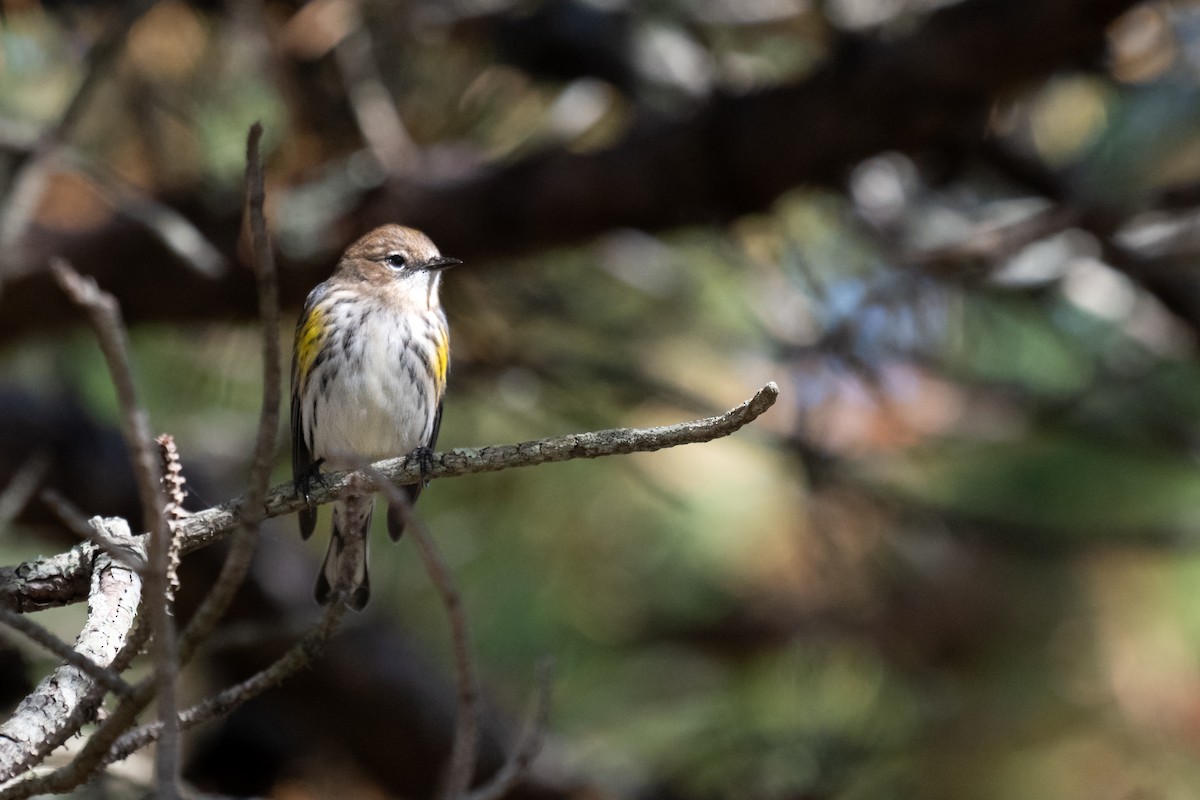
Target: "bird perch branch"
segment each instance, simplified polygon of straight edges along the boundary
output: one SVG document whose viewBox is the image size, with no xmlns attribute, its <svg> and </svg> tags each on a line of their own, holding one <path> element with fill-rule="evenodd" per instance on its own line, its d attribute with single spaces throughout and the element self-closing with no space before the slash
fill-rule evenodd
<svg viewBox="0 0 1200 800">
<path fill-rule="evenodd" d="M 653 451 L 686 444 L 706 442 L 732 434 L 764 413 L 778 398 L 778 386 L 769 382 L 747 401 L 720 415 L 667 426 L 640 429 L 622 428 L 561 436 L 514 444 L 460 449 L 434 454 L 428 478 L 446 478 L 577 459 Z M 85 541 L 65 553 L 31 560 L 14 567 L 0 568 L 0 606 L 22 611 L 65 605 L 85 599 L 97 545 Z M 239 526 L 246 515 L 246 501 L 244 497 L 198 512 L 180 524 L 177 531 L 183 553 L 192 552 L 227 537 Z M 257 516 L 272 518 L 295 512 L 305 504 L 289 481 L 268 490 Z M 373 467 L 393 484 L 411 484 L 422 480 L 421 466 L 414 456 L 381 461 Z M 328 504 L 345 493 L 354 472 L 341 472 L 325 475 L 322 483 L 313 485 L 309 495 L 314 505 Z M 358 473 L 358 479 L 374 487 L 371 477 Z"/>
</svg>

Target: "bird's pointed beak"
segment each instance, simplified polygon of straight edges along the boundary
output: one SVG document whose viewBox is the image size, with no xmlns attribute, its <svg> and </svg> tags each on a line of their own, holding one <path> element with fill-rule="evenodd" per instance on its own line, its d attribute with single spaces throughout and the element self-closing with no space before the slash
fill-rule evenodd
<svg viewBox="0 0 1200 800">
<path fill-rule="evenodd" d="M 441 271 L 446 269 L 463 263 L 461 260 L 449 257 L 439 256 L 426 262 L 422 266 L 423 269 L 429 271 Z"/>
</svg>

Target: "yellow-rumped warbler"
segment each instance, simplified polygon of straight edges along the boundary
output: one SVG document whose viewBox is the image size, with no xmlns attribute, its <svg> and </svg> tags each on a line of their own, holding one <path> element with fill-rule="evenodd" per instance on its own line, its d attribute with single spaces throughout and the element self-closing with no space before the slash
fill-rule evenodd
<svg viewBox="0 0 1200 800">
<path fill-rule="evenodd" d="M 368 462 L 421 450 L 426 457 L 438 436 L 449 357 L 448 325 L 438 297 L 442 270 L 462 262 L 442 256 L 427 235 L 410 228 L 389 224 L 365 235 L 346 250 L 331 277 L 309 293 L 296 328 L 292 368 L 292 411 L 293 475 L 298 491 L 306 496 L 310 481 L 319 477 L 319 468 L 350 469 Z M 367 540 L 375 501 L 368 495 L 351 495 L 334 503 L 332 537 L 314 593 L 319 603 L 328 605 L 337 589 L 345 589 L 347 605 L 360 610 L 368 601 Z M 405 526 L 402 510 L 390 506 L 387 521 L 390 538 L 398 540 Z M 316 509 L 306 508 L 298 512 L 302 537 L 309 538 L 316 524 Z M 414 502 L 422 487 L 418 483 L 404 488 Z"/>
</svg>

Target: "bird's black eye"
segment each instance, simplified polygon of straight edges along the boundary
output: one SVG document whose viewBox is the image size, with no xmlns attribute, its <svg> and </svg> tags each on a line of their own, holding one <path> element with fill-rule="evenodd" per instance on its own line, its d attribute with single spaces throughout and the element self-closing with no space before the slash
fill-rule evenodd
<svg viewBox="0 0 1200 800">
<path fill-rule="evenodd" d="M 398 270 L 404 268 L 407 264 L 407 259 L 403 254 L 396 252 L 391 252 L 385 258 L 385 262 L 390 268 Z"/>
</svg>

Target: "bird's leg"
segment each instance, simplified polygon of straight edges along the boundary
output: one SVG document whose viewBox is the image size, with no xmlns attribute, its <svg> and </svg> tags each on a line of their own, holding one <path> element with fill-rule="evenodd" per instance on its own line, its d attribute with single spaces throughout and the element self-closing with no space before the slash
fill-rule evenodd
<svg viewBox="0 0 1200 800">
<path fill-rule="evenodd" d="M 420 475 L 420 485 L 424 487 L 429 485 L 430 477 L 434 463 L 434 453 L 433 449 L 427 446 L 419 446 L 412 451 L 411 456 L 416 459 L 419 467 Z"/>
<path fill-rule="evenodd" d="M 310 464 L 306 472 L 295 479 L 295 489 L 297 493 L 302 496 L 306 504 L 311 506 L 310 491 L 311 487 L 314 482 L 323 488 L 326 485 L 324 477 L 320 471 L 321 466 L 326 459 L 320 458 Z"/>
</svg>

